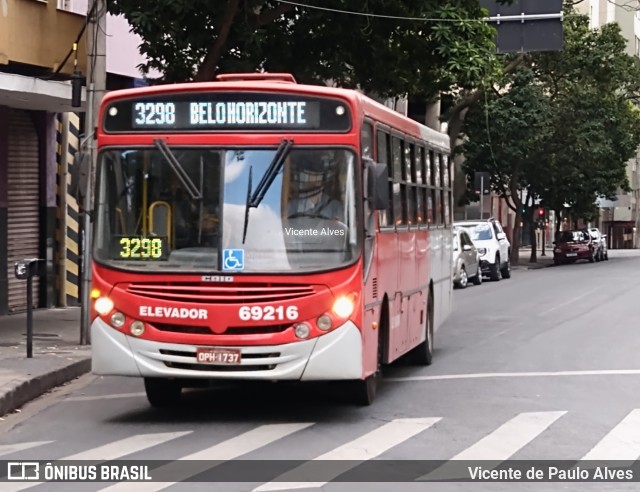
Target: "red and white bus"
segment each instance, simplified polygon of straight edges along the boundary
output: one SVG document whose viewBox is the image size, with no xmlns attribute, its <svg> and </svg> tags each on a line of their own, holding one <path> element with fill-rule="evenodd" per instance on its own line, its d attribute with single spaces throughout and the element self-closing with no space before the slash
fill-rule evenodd
<svg viewBox="0 0 640 492">
<path fill-rule="evenodd" d="M 101 103 L 97 133 L 98 150 L 93 241 L 91 334 L 94 374 L 143 377 L 148 398 L 154 407 L 176 403 L 183 388 L 209 380 L 240 380 L 351 381 L 353 398 L 364 405 L 373 402 L 381 366 L 410 352 L 418 364 L 431 364 L 434 333 L 450 313 L 452 289 L 452 173 L 447 136 L 415 122 L 356 91 L 298 84 L 289 74 L 227 74 L 213 82 L 168 85 L 110 92 Z"/>
</svg>

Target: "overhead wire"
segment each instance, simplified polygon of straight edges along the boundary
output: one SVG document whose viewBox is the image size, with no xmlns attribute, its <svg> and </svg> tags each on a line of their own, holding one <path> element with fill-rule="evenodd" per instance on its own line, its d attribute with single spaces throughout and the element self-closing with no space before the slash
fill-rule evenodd
<svg viewBox="0 0 640 492">
<path fill-rule="evenodd" d="M 401 16 L 382 14 L 378 14 L 346 10 L 324 7 L 297 2 L 290 0 L 274 0 L 279 3 L 291 5 L 303 8 L 318 10 L 349 15 L 371 17 L 376 18 L 411 21 L 434 22 L 453 22 L 458 23 L 462 22 L 477 23 L 484 23 L 489 20 L 486 18 L 445 18 L 417 17 Z M 564 18 L 576 16 L 580 14 L 570 14 L 564 16 Z"/>
<path fill-rule="evenodd" d="M 91 8 L 88 12 L 85 18 L 85 21 L 74 42 L 71 48 L 63 60 L 58 66 L 55 71 L 51 74 L 40 78 L 47 80 L 53 78 L 60 73 L 69 60 L 69 59 L 74 53 L 77 58 L 77 47 L 88 25 L 90 18 L 94 15 L 97 4 L 97 0 L 95 0 Z"/>
</svg>

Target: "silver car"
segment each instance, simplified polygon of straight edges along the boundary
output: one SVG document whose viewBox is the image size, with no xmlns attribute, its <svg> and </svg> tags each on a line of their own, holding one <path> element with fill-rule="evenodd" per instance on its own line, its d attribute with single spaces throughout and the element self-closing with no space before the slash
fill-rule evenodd
<svg viewBox="0 0 640 492">
<path fill-rule="evenodd" d="M 455 287 L 463 289 L 467 287 L 469 279 L 476 285 L 482 284 L 482 273 L 478 251 L 471 238 L 464 228 L 454 227 L 453 258 L 454 283 Z"/>
</svg>

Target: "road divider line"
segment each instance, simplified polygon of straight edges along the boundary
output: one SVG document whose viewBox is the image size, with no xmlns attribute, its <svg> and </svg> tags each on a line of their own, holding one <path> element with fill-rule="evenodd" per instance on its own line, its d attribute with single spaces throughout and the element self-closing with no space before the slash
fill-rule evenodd
<svg viewBox="0 0 640 492">
<path fill-rule="evenodd" d="M 460 466 L 454 461 L 470 461 L 494 462 L 491 464 L 486 464 L 483 468 L 492 469 L 512 456 L 543 432 L 552 424 L 566 413 L 566 411 L 552 411 L 550 412 L 540 412 L 520 413 L 474 444 L 455 456 L 448 462 L 429 473 L 417 479 L 418 481 L 427 480 L 442 480 L 460 478 L 455 476 L 460 473 Z"/>
<path fill-rule="evenodd" d="M 130 454 L 138 452 L 191 433 L 193 431 L 187 431 L 183 432 L 156 433 L 148 434 L 140 434 L 132 436 L 62 458 L 58 458 L 57 460 L 77 461 L 82 460 L 104 462 L 121 458 Z M 8 483 L 2 485 L 2 492 L 16 492 L 37 486 L 42 484 L 42 482 L 31 482 L 29 483 Z M 50 458 L 47 461 L 55 461 Z"/>
<path fill-rule="evenodd" d="M 530 377 L 562 377 L 585 376 L 608 376 L 631 375 L 640 375 L 640 369 L 632 369 L 626 370 L 623 369 L 619 370 L 589 370 L 563 371 L 529 372 L 495 373 L 479 373 L 459 374 L 424 376 L 415 376 L 391 378 L 384 378 L 384 381 L 395 382 L 437 381 L 442 380 L 470 379 L 507 378 Z"/>
<path fill-rule="evenodd" d="M 152 477 L 171 477 L 172 482 L 142 482 L 136 483 L 134 488 L 135 492 L 157 492 L 180 482 L 207 471 L 223 463 L 258 449 L 313 425 L 313 423 L 289 423 L 285 424 L 269 424 L 260 426 L 242 434 L 205 449 L 183 457 L 176 461 L 152 470 Z M 104 492 L 127 492 L 132 490 L 131 483 L 122 482 L 100 490 Z M 184 461 L 192 461 L 185 464 Z"/>
<path fill-rule="evenodd" d="M 331 480 L 359 465 L 361 462 L 375 458 L 391 448 L 422 432 L 441 420 L 440 416 L 432 418 L 418 418 L 396 419 L 346 444 L 324 454 L 277 477 L 274 481 L 265 483 L 252 491 L 257 492 L 322 487 Z M 332 460 L 331 470 L 326 470 L 325 474 L 327 481 L 322 482 L 307 482 L 297 481 L 313 474 L 312 470 L 316 469 L 317 465 L 313 463 L 322 460 Z"/>
<path fill-rule="evenodd" d="M 540 316 L 544 316 L 557 310 L 567 306 L 599 290 L 598 288 L 594 288 L 580 295 L 570 299 L 567 301 L 539 313 Z"/>
<path fill-rule="evenodd" d="M 640 456 L 640 409 L 634 409 L 583 457 L 582 460 L 601 460 L 605 461 L 614 460 L 636 461 Z"/>
</svg>

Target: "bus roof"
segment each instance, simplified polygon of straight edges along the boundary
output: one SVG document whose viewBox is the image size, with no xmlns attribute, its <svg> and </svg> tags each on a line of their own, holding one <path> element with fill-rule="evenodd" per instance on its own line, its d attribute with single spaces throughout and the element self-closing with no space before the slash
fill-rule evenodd
<svg viewBox="0 0 640 492">
<path fill-rule="evenodd" d="M 356 90 L 317 85 L 299 84 L 288 74 L 262 74 L 269 77 L 258 79 L 259 74 L 223 74 L 222 81 L 202 82 L 192 82 L 152 86 L 112 91 L 106 94 L 102 102 L 102 108 L 116 100 L 151 95 L 192 92 L 221 91 L 291 92 L 324 97 L 337 97 L 348 101 L 366 117 L 417 138 L 427 140 L 433 145 L 449 152 L 449 139 L 448 135 L 430 128 L 397 112 Z M 247 80 L 240 80 L 241 75 L 247 75 Z"/>
</svg>

